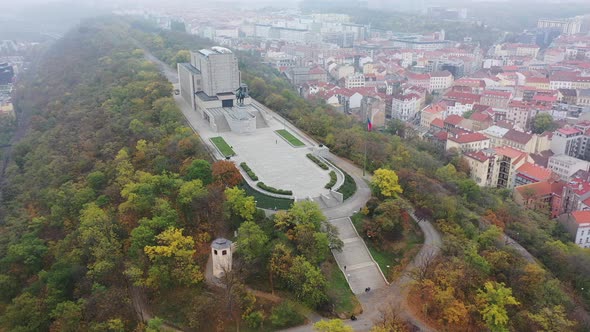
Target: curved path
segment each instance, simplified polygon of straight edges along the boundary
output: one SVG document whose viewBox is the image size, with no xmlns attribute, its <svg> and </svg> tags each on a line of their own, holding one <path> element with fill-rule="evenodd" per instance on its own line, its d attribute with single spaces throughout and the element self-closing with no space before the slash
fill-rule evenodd
<svg viewBox="0 0 590 332">
<path fill-rule="evenodd" d="M 391 305 L 398 310 L 401 317 L 417 327 L 422 331 L 431 331 L 427 325 L 412 315 L 405 305 L 405 299 L 411 279 L 407 276 L 409 271 L 423 263 L 425 257 L 438 253 L 441 241 L 440 236 L 429 221 L 420 221 L 419 225 L 425 235 L 425 241 L 419 253 L 404 271 L 403 276 L 388 286 L 383 274 L 371 256 L 363 240 L 356 232 L 349 218 L 366 204 L 371 196 L 371 191 L 367 183 L 370 179 L 369 175 L 364 176 L 362 170 L 351 162 L 330 153 L 328 159 L 350 175 L 354 180 L 357 186 L 357 190 L 353 196 L 337 206 L 322 210 L 329 221 L 339 229 L 344 245 L 342 252 L 335 252 L 334 255 L 342 271 L 347 265 L 346 275 L 351 288 L 358 298 L 363 308 L 363 314 L 359 315 L 356 321 L 345 322 L 357 331 L 368 331 L 380 317 L 379 309 Z M 174 84 L 178 82 L 175 71 L 167 65 L 152 55 L 144 48 L 147 59 L 157 64 L 170 82 Z M 311 315 L 309 324 L 290 329 L 286 331 L 311 331 L 313 323 L 321 319 L 320 315 Z M 287 127 L 308 140 L 314 142 L 309 136 L 288 122 L 283 121 Z M 188 123 L 192 124 L 191 112 L 183 112 Z M 372 291 L 367 293 L 363 292 L 365 287 L 371 287 Z M 273 112 L 273 116 L 281 117 Z"/>
<path fill-rule="evenodd" d="M 390 307 L 395 308 L 401 318 L 413 325 L 420 331 L 434 331 L 424 322 L 413 315 L 406 305 L 406 299 L 412 279 L 408 276 L 413 269 L 424 264 L 426 260 L 439 252 L 442 241 L 440 235 L 428 220 L 419 220 L 411 213 L 412 217 L 418 224 L 424 234 L 424 243 L 420 251 L 403 272 L 402 276 L 389 285 L 376 291 L 358 294 L 357 296 L 363 308 L 363 313 L 357 316 L 357 321 L 347 320 L 346 324 L 350 326 L 356 331 L 369 331 L 376 321 L 382 317 L 380 309 Z M 328 159 L 348 173 L 355 181 L 357 185 L 357 191 L 354 195 L 339 206 L 322 210 L 329 219 L 348 217 L 356 212 L 365 205 L 371 194 L 367 181 L 371 177 L 368 175 L 362 176 L 362 170 L 349 161 L 331 154 Z M 292 332 L 312 331 L 312 320 L 309 324 L 285 330 Z"/>
</svg>

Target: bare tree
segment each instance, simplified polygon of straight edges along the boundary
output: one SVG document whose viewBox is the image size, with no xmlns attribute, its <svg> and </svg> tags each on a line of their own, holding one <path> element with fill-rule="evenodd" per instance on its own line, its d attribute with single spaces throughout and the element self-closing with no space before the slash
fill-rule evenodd
<svg viewBox="0 0 590 332">
<path fill-rule="evenodd" d="M 418 262 L 417 266 L 407 272 L 407 276 L 412 279 L 418 282 L 421 282 L 433 276 L 434 268 L 436 265 L 438 256 L 434 251 L 430 251 L 418 258 Z"/>
</svg>

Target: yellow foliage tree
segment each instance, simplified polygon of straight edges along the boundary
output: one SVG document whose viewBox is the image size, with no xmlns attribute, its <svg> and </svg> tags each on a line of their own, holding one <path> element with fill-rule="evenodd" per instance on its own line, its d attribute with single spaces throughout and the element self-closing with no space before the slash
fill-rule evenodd
<svg viewBox="0 0 590 332">
<path fill-rule="evenodd" d="M 152 263 L 148 272 L 148 276 L 145 282 L 147 286 L 154 288 L 169 287 L 176 283 L 187 285 L 197 284 L 203 280 L 203 275 L 200 270 L 198 265 L 195 264 L 193 257 L 195 253 L 193 237 L 182 235 L 182 230 L 172 227 L 159 234 L 156 238 L 159 245 L 153 246 L 145 246 L 144 251 Z"/>
<path fill-rule="evenodd" d="M 377 189 L 382 196 L 387 197 L 395 197 L 403 192 L 401 187 L 398 182 L 398 177 L 395 171 L 386 169 L 377 169 L 374 173 L 371 183 L 373 187 Z"/>
</svg>

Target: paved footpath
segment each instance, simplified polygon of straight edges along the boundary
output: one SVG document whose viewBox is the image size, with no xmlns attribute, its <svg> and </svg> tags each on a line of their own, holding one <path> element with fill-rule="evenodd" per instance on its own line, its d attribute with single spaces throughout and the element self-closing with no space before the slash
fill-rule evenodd
<svg viewBox="0 0 590 332">
<path fill-rule="evenodd" d="M 349 217 L 346 218 L 336 218 L 329 221 L 332 225 L 336 226 L 339 232 L 339 237 L 343 242 L 343 246 L 342 251 L 333 251 L 334 256 L 339 266 L 343 271 L 354 294 L 363 294 L 368 286 L 373 291 L 385 287 L 386 283 L 385 279 L 378 266 L 374 261 L 369 252 L 363 240 L 356 231 Z"/>
<path fill-rule="evenodd" d="M 428 327 L 413 316 L 405 305 L 405 296 L 410 279 L 405 275 L 389 286 L 379 268 L 372 258 L 363 240 L 355 230 L 349 217 L 363 207 L 371 196 L 371 192 L 367 182 L 371 176 L 365 176 L 361 170 L 349 161 L 330 154 L 328 158 L 352 177 L 357 185 L 357 190 L 354 195 L 338 206 L 322 210 L 330 222 L 337 227 L 340 233 L 339 237 L 344 243 L 342 252 L 334 252 L 335 259 L 343 271 L 346 265 L 346 274 L 350 287 L 357 296 L 363 308 L 363 314 L 359 315 L 356 321 L 345 321 L 356 331 L 369 331 L 380 316 L 380 308 L 390 305 L 400 309 L 400 315 L 413 324 L 421 331 L 431 331 Z M 440 236 L 428 221 L 418 223 L 425 235 L 425 243 L 416 257 L 406 270 L 408 271 L 421 263 L 424 256 L 437 253 L 440 246 Z M 165 75 L 173 84 L 177 83 L 176 72 L 146 51 L 146 57 L 159 65 Z M 184 115 L 195 131 L 199 130 L 195 112 L 190 112 L 184 107 L 180 107 Z M 312 324 L 321 318 L 317 315 L 313 315 L 311 321 L 306 325 L 293 328 L 287 331 L 313 331 Z M 286 126 L 308 140 L 313 141 L 309 136 L 292 126 L 287 121 Z M 368 292 L 364 292 L 367 287 L 372 289 Z M 179 102 L 179 95 L 174 97 Z"/>
</svg>

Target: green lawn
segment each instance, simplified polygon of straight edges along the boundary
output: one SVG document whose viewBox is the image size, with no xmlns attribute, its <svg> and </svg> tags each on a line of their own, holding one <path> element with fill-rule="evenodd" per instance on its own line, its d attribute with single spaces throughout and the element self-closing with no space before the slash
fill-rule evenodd
<svg viewBox="0 0 590 332">
<path fill-rule="evenodd" d="M 357 187 L 356 183 L 352 177 L 347 173 L 341 170 L 344 174 L 345 176 L 345 180 L 343 184 L 337 191 L 338 192 L 343 194 L 343 195 L 344 201 L 352 196 L 353 196 L 357 189 Z"/>
<path fill-rule="evenodd" d="M 286 130 L 285 129 L 282 129 L 274 131 L 281 136 L 291 144 L 292 146 L 297 147 L 305 146 L 305 144 L 292 134 Z"/>
<path fill-rule="evenodd" d="M 213 142 L 220 152 L 226 157 L 234 156 L 236 154 L 235 153 L 231 147 L 223 138 L 218 136 L 219 137 L 214 137 L 210 138 L 211 142 Z"/>
<path fill-rule="evenodd" d="M 361 307 L 356 297 L 352 292 L 346 280 L 344 275 L 337 265 L 333 257 L 331 255 L 323 265 L 322 263 L 322 271 L 327 280 L 327 287 L 326 291 L 331 303 L 334 305 L 334 310 L 337 315 L 342 315 L 348 317 L 353 314 L 357 315 L 361 313 Z"/>
<path fill-rule="evenodd" d="M 251 188 L 245 181 L 242 185 L 242 189 L 244 189 L 248 195 L 253 196 L 257 203 L 257 207 L 266 209 L 281 210 L 288 210 L 291 206 L 293 204 L 293 200 L 284 198 L 276 198 L 271 196 L 265 195 Z"/>
<path fill-rule="evenodd" d="M 362 213 L 357 213 L 351 217 L 353 224 L 359 234 L 364 240 L 374 260 L 376 261 L 383 273 L 389 281 L 396 274 L 395 270 L 402 262 L 404 260 L 404 256 L 413 256 L 424 240 L 418 225 L 411 221 L 411 230 L 403 238 L 398 241 L 385 243 L 386 246 L 393 249 L 384 250 L 380 247 L 376 246 L 371 240 L 366 237 L 363 231 L 363 220 L 365 217 Z"/>
</svg>

